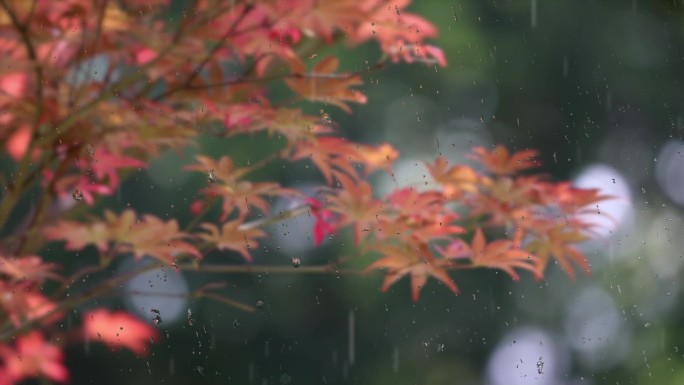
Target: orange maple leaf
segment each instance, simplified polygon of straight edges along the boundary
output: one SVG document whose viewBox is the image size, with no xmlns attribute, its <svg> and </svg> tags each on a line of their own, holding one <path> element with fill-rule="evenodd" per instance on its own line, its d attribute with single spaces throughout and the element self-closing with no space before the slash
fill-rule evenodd
<svg viewBox="0 0 684 385">
<path fill-rule="evenodd" d="M 526 249 L 538 256 L 539 260 L 536 270 L 538 275 L 542 274 L 551 256 L 556 260 L 561 267 L 571 279 L 575 279 L 575 273 L 571 263 L 573 262 L 589 275 L 591 272 L 590 266 L 584 254 L 571 244 L 582 242 L 589 238 L 578 229 L 572 227 L 568 228 L 562 224 L 545 222 L 549 224 L 548 228 L 540 230 L 535 230 L 535 239 L 526 245 Z"/>
<path fill-rule="evenodd" d="M 332 128 L 327 126 L 326 121 L 320 117 L 303 114 L 300 109 L 274 108 L 255 103 L 247 104 L 231 104 L 223 108 L 223 122 L 229 134 L 238 133 L 254 133 L 265 129 L 271 136 L 281 135 L 292 142 L 314 138 L 315 134 L 334 132 Z"/>
<path fill-rule="evenodd" d="M 316 101 L 336 105 L 346 112 L 352 112 L 346 102 L 365 103 L 367 99 L 366 95 L 357 90 L 350 88 L 364 84 L 360 76 L 356 74 L 344 73 L 335 73 L 339 65 L 339 60 L 335 57 L 328 57 L 315 64 L 313 72 L 307 73 L 304 64 L 298 62 L 294 67 L 294 71 L 298 74 L 295 79 L 285 79 L 285 83 L 296 93 L 301 96 L 310 101 Z"/>
<path fill-rule="evenodd" d="M 536 150 L 526 150 L 515 152 L 512 155 L 504 145 L 498 145 L 489 151 L 482 147 L 478 147 L 474 148 L 472 158 L 482 163 L 487 169 L 491 173 L 498 176 L 512 175 L 528 169 L 537 167 L 541 164 L 535 159 L 538 154 Z"/>
<path fill-rule="evenodd" d="M 43 234 L 47 240 L 66 240 L 65 249 L 75 251 L 81 250 L 90 244 L 95 245 L 100 252 L 103 252 L 109 248 L 110 233 L 106 224 L 102 222 L 84 223 L 73 221 L 60 221 L 55 224 L 45 228 Z"/>
<path fill-rule="evenodd" d="M 478 191 L 479 185 L 483 182 L 485 178 L 480 176 L 471 167 L 463 165 L 457 165 L 449 167 L 447 160 L 443 157 L 438 157 L 433 164 L 426 164 L 429 172 L 436 182 L 443 186 L 444 195 L 450 199 L 460 198 L 465 193 L 474 193 Z"/>
<path fill-rule="evenodd" d="M 240 253 L 245 260 L 249 261 L 253 260 L 248 250 L 253 247 L 259 247 L 256 239 L 267 236 L 262 230 L 256 228 L 244 229 L 239 228 L 243 221 L 237 220 L 224 223 L 220 230 L 216 225 L 209 223 L 203 223 L 199 226 L 207 231 L 197 234 L 198 237 L 212 244 L 215 244 L 218 250 L 232 250 Z"/>
<path fill-rule="evenodd" d="M 286 2 L 274 2 L 272 12 L 279 12 L 273 17 L 280 18 L 284 18 L 285 22 L 295 26 L 306 34 L 311 36 L 318 35 L 322 37 L 328 42 L 332 42 L 333 37 L 333 33 L 336 29 L 347 31 L 349 30 L 369 16 L 362 8 L 363 2 L 344 0 L 295 0 Z"/>
<path fill-rule="evenodd" d="M 328 136 L 324 136 L 310 140 L 298 142 L 292 146 L 292 152 L 290 159 L 293 161 L 305 159 L 310 159 L 313 163 L 322 173 L 328 184 L 332 184 L 334 179 L 346 174 L 347 176 L 357 177 L 357 173 L 353 165 L 354 162 L 362 162 L 363 158 L 349 142 L 342 138 Z"/>
<path fill-rule="evenodd" d="M 387 269 L 387 273 L 383 282 L 381 289 L 384 293 L 395 283 L 403 277 L 410 276 L 411 286 L 412 300 L 417 301 L 420 295 L 420 291 L 426 284 L 428 277 L 432 276 L 444 284 L 454 293 L 458 295 L 458 288 L 447 272 L 448 268 L 452 262 L 444 258 L 436 259 L 425 243 L 419 243 L 417 249 L 412 247 L 408 243 L 404 243 L 398 246 L 377 246 L 370 248 L 381 253 L 386 256 L 373 263 L 364 270 L 366 273 L 374 269 Z"/>
<path fill-rule="evenodd" d="M 56 280 L 61 280 L 60 276 L 53 271 L 57 268 L 57 265 L 50 263 L 45 263 L 40 257 L 36 256 L 8 257 L 0 256 L 0 274 L 3 274 L 10 278 L 11 281 L 25 281 L 42 282 L 48 278 Z"/>
<path fill-rule="evenodd" d="M 380 201 L 373 197 L 372 186 L 367 181 L 358 181 L 341 173 L 338 177 L 341 187 L 326 198 L 328 204 L 326 208 L 332 212 L 339 215 L 340 219 L 337 223 L 338 227 L 353 225 L 354 236 L 355 244 L 360 244 L 362 240 L 366 238 L 370 228 L 374 227 L 380 223 L 378 217 L 383 214 L 382 206 Z"/>
<path fill-rule="evenodd" d="M 202 190 L 204 194 L 210 197 L 218 196 L 222 198 L 222 213 L 221 220 L 223 221 L 236 209 L 239 217 L 243 218 L 250 212 L 252 207 L 258 208 L 264 213 L 268 213 L 270 206 L 267 200 L 262 196 L 287 195 L 295 196 L 299 194 L 294 190 L 281 187 L 277 182 L 254 182 L 242 179 L 255 169 L 251 167 L 238 167 L 230 157 L 222 156 L 217 160 L 204 156 L 197 156 L 198 164 L 188 166 L 184 169 L 202 171 L 212 176 L 210 185 Z"/>
<path fill-rule="evenodd" d="M 13 284 L 4 281 L 0 281 L 0 292 L 5 293 L 0 299 L 0 308 L 6 313 L 13 324 L 18 326 L 25 321 L 41 320 L 41 324 L 46 325 L 50 324 L 61 318 L 62 314 L 58 312 L 52 313 L 58 306 L 34 288 L 34 283 L 30 282 L 24 282 Z"/>
<path fill-rule="evenodd" d="M 71 221 L 61 221 L 45 229 L 44 234 L 48 240 L 66 240 L 66 250 L 80 250 L 91 244 L 96 245 L 99 251 L 103 252 L 112 250 L 112 243 L 116 254 L 130 252 L 138 258 L 148 255 L 168 264 L 172 264 L 176 255 L 181 254 L 189 254 L 201 259 L 201 254 L 195 247 L 183 240 L 188 234 L 181 232 L 176 219 L 165 222 L 155 216 L 149 215 L 143 216 L 142 220 L 138 220 L 135 213 L 132 209 L 127 209 L 118 215 L 106 209 L 104 215 L 104 221 L 98 220 L 88 223 L 83 223 Z"/>
<path fill-rule="evenodd" d="M 517 248 L 513 241 L 501 239 L 487 243 L 482 230 L 478 228 L 469 248 L 469 256 L 474 267 L 484 267 L 497 269 L 501 269 L 507 273 L 515 280 L 519 280 L 519 276 L 514 268 L 519 268 L 527 270 L 537 274 L 536 263 L 539 259 L 528 251 Z"/>
</svg>

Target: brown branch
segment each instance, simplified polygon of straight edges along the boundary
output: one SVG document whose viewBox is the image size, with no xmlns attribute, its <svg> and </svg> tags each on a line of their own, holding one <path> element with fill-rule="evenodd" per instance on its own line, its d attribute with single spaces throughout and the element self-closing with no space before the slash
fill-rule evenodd
<svg viewBox="0 0 684 385">
<path fill-rule="evenodd" d="M 105 15 L 109 0 L 104 0 L 99 9 L 98 17 L 95 31 L 92 38 L 91 52 L 95 52 L 97 47 L 97 43 L 100 37 L 102 30 Z M 84 53 L 87 52 L 85 48 L 86 44 L 86 39 L 90 34 L 87 28 L 87 19 L 84 18 L 82 35 L 78 53 L 71 62 L 70 65 L 77 64 L 80 60 L 84 58 Z M 72 85 L 69 90 L 68 103 L 67 105 L 71 107 L 78 101 L 87 87 L 83 85 L 76 91 L 75 96 L 73 92 L 75 85 Z M 77 81 L 82 72 L 80 66 L 76 74 Z M 88 66 L 87 73 L 89 74 L 92 67 L 92 60 Z M 113 63 L 108 63 L 109 67 L 113 67 Z M 84 78 L 84 85 L 86 82 L 86 78 Z"/>
<path fill-rule="evenodd" d="M 69 165 L 68 162 L 71 158 L 67 158 L 60 163 L 57 169 L 45 191 L 39 201 L 34 214 L 25 232 L 22 236 L 14 253 L 16 255 L 22 255 L 28 238 L 28 232 L 35 227 L 39 228 L 42 224 L 51 200 L 53 196 L 52 191 L 53 193 L 57 181 L 67 169 Z"/>
<path fill-rule="evenodd" d="M 341 269 L 332 264 L 311 266 L 301 266 L 297 268 L 290 265 L 248 265 L 250 264 L 240 265 L 231 264 L 225 265 L 206 265 L 184 264 L 178 264 L 177 269 L 190 272 L 207 273 L 236 274 L 268 273 L 269 274 L 328 274 L 332 273 L 339 274 L 360 274 L 362 271 L 355 269 Z"/>
<path fill-rule="evenodd" d="M 214 293 L 209 293 L 203 292 L 199 294 L 198 293 L 198 297 L 203 297 L 217 301 L 239 309 L 248 312 L 252 312 L 256 311 L 254 307 L 240 302 L 224 296 L 219 295 Z"/>
<path fill-rule="evenodd" d="M 233 85 L 249 83 L 257 83 L 268 82 L 276 80 L 281 80 L 290 78 L 299 79 L 307 78 L 310 79 L 348 79 L 352 77 L 365 75 L 384 68 L 386 62 L 379 62 L 373 66 L 361 71 L 344 73 L 336 73 L 332 74 L 311 72 L 305 73 L 289 73 L 262 77 L 246 78 L 242 76 L 235 79 L 228 80 L 223 82 L 209 84 L 195 85 L 188 86 L 187 88 L 177 91 L 185 91 L 207 89 L 222 87 Z"/>
<path fill-rule="evenodd" d="M 219 39 L 215 45 L 192 71 L 186 79 L 180 86 L 172 88 L 152 99 L 155 101 L 158 101 L 178 91 L 185 89 L 190 86 L 204 68 L 232 34 L 234 33 L 236 28 L 248 13 L 253 9 L 253 5 L 249 4 L 244 7 L 242 12 L 235 21 Z"/>
<path fill-rule="evenodd" d="M 54 127 L 53 131 L 32 142 L 32 147 L 38 147 L 50 143 L 61 136 L 73 127 L 75 123 L 97 105 L 107 99 L 119 94 L 120 90 L 132 85 L 139 80 L 145 77 L 147 68 L 148 69 L 155 65 L 169 54 L 178 44 L 178 42 L 173 42 L 160 50 L 156 57 L 140 66 L 134 74 L 115 83 L 106 91 L 104 91 L 92 100 L 86 103 L 78 109 L 72 112 Z M 188 29 L 191 31 L 196 28 L 200 28 L 203 24 L 197 23 Z M 0 217 L 0 226 L 5 222 Z M 223 8 L 222 12 L 229 8 Z"/>
<path fill-rule="evenodd" d="M 0 342 L 5 342 L 10 340 L 20 334 L 36 328 L 45 320 L 61 312 L 73 309 L 85 303 L 93 298 L 101 296 L 119 287 L 124 283 L 137 276 L 151 270 L 159 267 L 153 263 L 139 270 L 127 273 L 122 276 L 114 277 L 105 281 L 93 289 L 87 290 L 79 296 L 71 297 L 62 302 L 57 304 L 52 310 L 39 317 L 21 322 L 18 327 L 13 325 L 11 320 L 6 320 L 0 329 Z"/>
<path fill-rule="evenodd" d="M 18 18 L 16 13 L 12 10 L 6 0 L 0 1 L 0 6 L 5 9 L 10 19 L 13 26 L 19 34 L 25 46 L 29 59 L 35 64 L 34 73 L 35 71 L 36 93 L 36 113 L 34 126 L 35 130 L 34 135 L 36 135 L 39 127 L 43 108 L 43 97 L 44 91 L 43 87 L 44 75 L 42 66 L 39 64 L 37 54 L 34 46 L 29 34 L 29 27 L 28 23 L 33 12 L 33 11 L 30 12 L 25 23 L 21 23 Z"/>
</svg>

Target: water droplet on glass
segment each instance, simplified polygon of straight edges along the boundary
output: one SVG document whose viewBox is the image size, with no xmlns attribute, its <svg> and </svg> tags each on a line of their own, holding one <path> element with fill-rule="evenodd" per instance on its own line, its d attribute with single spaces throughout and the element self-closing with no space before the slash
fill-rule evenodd
<svg viewBox="0 0 684 385">
<path fill-rule="evenodd" d="M 208 173 L 207 178 L 208 182 L 213 183 L 215 183 L 217 178 L 215 174 L 215 172 L 212 168 L 212 170 L 209 170 Z"/>
<path fill-rule="evenodd" d="M 264 302 L 260 300 L 256 302 L 256 307 L 260 309 L 264 307 Z"/>
<path fill-rule="evenodd" d="M 543 359 L 540 355 L 539 359 L 536 364 L 537 368 L 538 375 L 539 374 L 543 374 L 543 370 L 544 364 Z"/>
<path fill-rule="evenodd" d="M 290 384 L 292 380 L 291 376 L 286 373 L 283 373 L 280 377 L 280 383 L 283 385 L 288 385 Z"/>
<path fill-rule="evenodd" d="M 76 188 L 72 194 L 73 199 L 77 201 L 82 201 L 84 197 L 83 198 L 83 193 L 79 190 L 77 189 Z"/>
<path fill-rule="evenodd" d="M 651 324 L 649 323 L 645 323 L 644 326 L 646 328 L 650 328 L 651 326 Z"/>
<path fill-rule="evenodd" d="M 292 263 L 293 267 L 297 268 L 301 265 L 301 261 L 300 258 L 295 258 L 297 257 L 293 258 L 292 259 Z"/>
<path fill-rule="evenodd" d="M 94 151 L 93 147 L 89 144 L 87 144 L 86 147 L 86 151 L 89 157 L 92 158 L 94 157 Z"/>
</svg>

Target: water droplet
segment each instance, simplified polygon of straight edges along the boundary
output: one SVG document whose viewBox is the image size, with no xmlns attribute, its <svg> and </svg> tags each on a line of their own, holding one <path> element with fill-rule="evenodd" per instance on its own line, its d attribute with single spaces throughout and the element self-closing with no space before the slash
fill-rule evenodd
<svg viewBox="0 0 684 385">
<path fill-rule="evenodd" d="M 644 324 L 645 329 L 646 328 L 650 328 L 651 326 L 651 324 L 647 322 L 647 323 Z"/>
<path fill-rule="evenodd" d="M 283 373 L 280 377 L 280 383 L 283 385 L 288 385 L 291 383 L 292 379 L 290 375 L 286 373 Z"/>
<path fill-rule="evenodd" d="M 293 267 L 297 268 L 301 265 L 301 261 L 300 258 L 295 258 L 297 257 L 293 258 L 292 259 L 292 263 Z"/>
<path fill-rule="evenodd" d="M 82 201 L 84 197 L 82 192 L 79 190 L 77 189 L 76 188 L 72 194 L 73 199 L 77 201 Z"/>
<path fill-rule="evenodd" d="M 544 366 L 543 357 L 540 356 L 539 359 L 536 364 L 537 368 L 538 375 L 539 374 L 543 374 L 543 368 Z"/>
<path fill-rule="evenodd" d="M 264 302 L 260 300 L 256 302 L 256 307 L 260 309 L 264 307 Z"/>
</svg>

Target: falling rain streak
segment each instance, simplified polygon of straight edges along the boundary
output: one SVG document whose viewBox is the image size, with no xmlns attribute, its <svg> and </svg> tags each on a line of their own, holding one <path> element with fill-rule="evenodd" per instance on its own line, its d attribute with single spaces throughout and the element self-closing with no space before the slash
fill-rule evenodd
<svg viewBox="0 0 684 385">
<path fill-rule="evenodd" d="M 537 23 L 537 0 L 531 0 L 530 7 L 530 16 L 531 28 L 535 30 Z"/>
<path fill-rule="evenodd" d="M 348 319 L 348 324 L 349 342 L 348 346 L 349 352 L 349 365 L 353 365 L 355 361 L 355 315 L 354 311 L 350 311 Z"/>
<path fill-rule="evenodd" d="M 397 347 L 394 347 L 392 356 L 393 360 L 393 362 L 392 367 L 395 374 L 398 373 L 399 369 L 399 351 Z"/>
</svg>

